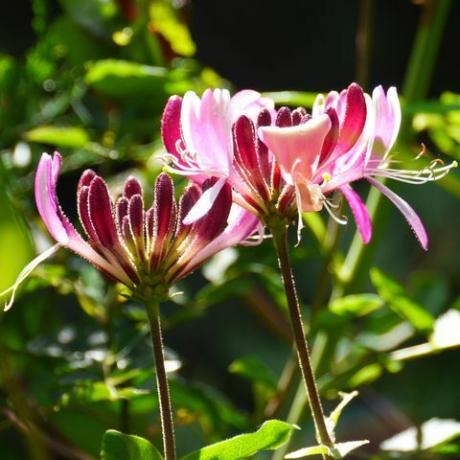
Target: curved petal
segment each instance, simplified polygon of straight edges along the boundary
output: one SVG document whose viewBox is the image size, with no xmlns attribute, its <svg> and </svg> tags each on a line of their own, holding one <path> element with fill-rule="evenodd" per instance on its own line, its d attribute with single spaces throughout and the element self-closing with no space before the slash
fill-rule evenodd
<svg viewBox="0 0 460 460">
<path fill-rule="evenodd" d="M 218 252 L 228 247 L 234 246 L 243 242 L 258 228 L 259 220 L 250 212 L 233 203 L 230 213 L 227 226 L 221 234 L 196 254 L 191 259 L 183 270 L 181 276 L 193 271 L 196 267 Z"/>
<path fill-rule="evenodd" d="M 260 96 L 261 94 L 253 90 L 241 90 L 234 95 L 231 99 L 230 106 L 232 124 L 242 115 L 245 115 L 251 119 L 254 123 L 257 122 L 258 114 L 264 109 L 268 110 L 272 114 L 274 114 L 274 109 L 275 105 L 273 100 L 269 98 Z"/>
<path fill-rule="evenodd" d="M 428 250 L 428 236 L 421 220 L 411 206 L 403 199 L 383 184 L 374 178 L 368 177 L 367 180 L 389 199 L 399 209 L 411 227 L 424 250 Z"/>
<path fill-rule="evenodd" d="M 328 115 L 323 114 L 304 123 L 296 126 L 287 127 L 267 126 L 258 128 L 258 134 L 261 139 L 274 154 L 280 167 L 284 180 L 291 185 L 293 185 L 293 179 L 291 175 L 294 166 L 296 166 L 296 171 L 302 174 L 305 179 L 310 179 L 319 159 L 324 140 L 331 127 L 331 121 Z"/>
<path fill-rule="evenodd" d="M 35 177 L 35 198 L 38 211 L 44 223 L 52 237 L 59 243 L 63 245 L 67 244 L 69 240 L 69 222 L 64 223 L 65 216 L 59 206 L 56 190 L 57 180 L 59 174 L 62 161 L 61 155 L 56 152 L 52 158 L 48 153 L 43 153 L 38 165 Z"/>
<path fill-rule="evenodd" d="M 56 152 L 53 157 L 45 153 L 41 157 L 37 170 L 35 180 L 35 199 L 39 213 L 45 225 L 53 238 L 62 246 L 69 248 L 82 257 L 110 276 L 128 285 L 132 284 L 126 273 L 119 268 L 108 262 L 100 255 L 87 243 L 83 240 L 60 208 L 56 190 L 58 178 L 62 161 L 61 155 Z"/>
<path fill-rule="evenodd" d="M 372 234 L 372 223 L 365 204 L 357 193 L 349 185 L 345 185 L 339 188 L 346 199 L 349 205 L 354 217 L 357 227 L 362 239 L 364 244 L 368 244 L 371 238 Z"/>
<path fill-rule="evenodd" d="M 204 192 L 186 216 L 183 221 L 183 225 L 189 225 L 197 221 L 202 218 L 207 214 L 214 204 L 222 188 L 226 182 L 226 178 L 220 178 L 208 189 Z"/>
<path fill-rule="evenodd" d="M 373 155 L 377 155 L 383 157 L 391 150 L 396 140 L 400 128 L 401 120 L 401 109 L 396 89 L 395 87 L 391 87 L 386 94 L 381 85 L 374 89 L 372 96 L 374 106 L 376 122 L 375 131 L 375 139 L 373 149 Z"/>
<path fill-rule="evenodd" d="M 233 159 L 233 151 L 231 127 L 230 100 L 230 95 L 228 91 L 219 89 L 213 90 L 207 89 L 201 99 L 193 92 L 187 92 L 183 98 L 181 112 L 181 122 L 182 134 L 186 148 L 195 158 L 198 165 L 203 173 L 216 176 L 228 176 Z"/>
<path fill-rule="evenodd" d="M 161 123 L 161 134 L 164 146 L 169 153 L 174 155 L 179 158 L 180 154 L 177 150 L 177 143 L 181 138 L 180 120 L 182 104 L 182 98 L 178 96 L 171 96 L 167 102 L 163 112 Z"/>
</svg>

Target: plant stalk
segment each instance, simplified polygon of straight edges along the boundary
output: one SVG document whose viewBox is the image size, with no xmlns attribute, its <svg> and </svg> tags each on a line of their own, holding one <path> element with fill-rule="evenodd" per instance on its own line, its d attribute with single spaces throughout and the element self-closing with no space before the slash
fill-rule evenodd
<svg viewBox="0 0 460 460">
<path fill-rule="evenodd" d="M 279 265 L 283 280 L 289 311 L 292 329 L 297 350 L 299 364 L 307 392 L 311 413 L 313 418 L 319 443 L 332 448 L 333 442 L 327 428 L 324 414 L 314 374 L 304 330 L 299 303 L 292 271 L 289 260 L 287 236 L 287 227 L 280 229 L 272 229 L 273 240 L 278 259 Z M 332 457 L 326 456 L 327 460 Z"/>
<path fill-rule="evenodd" d="M 172 408 L 170 394 L 165 365 L 159 306 L 157 302 L 146 302 L 146 307 L 150 326 L 154 357 L 156 374 L 156 378 L 159 406 L 163 443 L 165 460 L 176 460 L 176 451 Z"/>
</svg>

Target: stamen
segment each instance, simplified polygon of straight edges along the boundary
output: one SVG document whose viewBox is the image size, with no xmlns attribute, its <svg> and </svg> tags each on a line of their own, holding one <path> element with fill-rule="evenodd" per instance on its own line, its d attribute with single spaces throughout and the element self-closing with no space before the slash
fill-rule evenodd
<svg viewBox="0 0 460 460">
<path fill-rule="evenodd" d="M 331 203 L 327 200 L 325 200 L 323 204 L 328 213 L 332 219 L 336 222 L 341 225 L 346 225 L 348 224 L 348 220 L 347 216 L 344 215 L 340 216 L 336 215 L 331 207 Z"/>
<path fill-rule="evenodd" d="M 5 311 L 9 310 L 13 304 L 15 299 L 16 292 L 20 285 L 41 263 L 53 255 L 57 250 L 61 248 L 62 245 L 58 243 L 53 246 L 49 248 L 39 255 L 28 264 L 26 266 L 20 273 L 17 278 L 15 282 L 11 287 L 0 293 L 0 297 L 11 293 L 10 299 L 8 301 L 5 305 L 4 310 Z"/>
</svg>

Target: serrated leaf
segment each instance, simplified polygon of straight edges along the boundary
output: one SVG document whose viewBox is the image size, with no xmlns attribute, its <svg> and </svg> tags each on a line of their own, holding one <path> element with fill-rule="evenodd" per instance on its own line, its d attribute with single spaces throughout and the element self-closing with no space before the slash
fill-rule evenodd
<svg viewBox="0 0 460 460">
<path fill-rule="evenodd" d="M 163 458 L 159 451 L 147 440 L 141 437 L 132 435 L 127 435 L 115 430 L 108 430 L 104 435 L 102 443 L 101 454 L 101 460 L 162 460 Z"/>
<path fill-rule="evenodd" d="M 383 306 L 384 302 L 381 297 L 375 294 L 357 294 L 353 295 L 350 295 L 336 299 L 329 306 L 330 310 L 337 314 L 343 315 L 344 314 L 350 314 L 358 316 L 364 316 L 374 311 Z"/>
<path fill-rule="evenodd" d="M 288 423 L 277 420 L 271 420 L 264 423 L 256 432 L 243 434 L 234 437 L 230 439 L 207 446 L 182 458 L 182 460 L 234 460 L 243 459 L 264 450 L 273 450 L 278 448 L 284 444 L 289 440 L 291 433 L 296 427 Z"/>
<path fill-rule="evenodd" d="M 390 308 L 396 313 L 410 322 L 417 330 L 426 331 L 432 330 L 434 323 L 434 319 L 430 313 L 421 306 L 407 296 L 403 287 L 395 281 L 376 268 L 373 268 L 370 273 L 372 282 L 377 290 L 379 295 L 385 300 Z"/>
<path fill-rule="evenodd" d="M 90 140 L 86 131 L 80 127 L 60 127 L 47 125 L 43 125 L 35 128 L 24 133 L 24 137 L 29 141 L 38 143 L 47 144 L 59 147 L 76 148 L 83 148 Z"/>
</svg>

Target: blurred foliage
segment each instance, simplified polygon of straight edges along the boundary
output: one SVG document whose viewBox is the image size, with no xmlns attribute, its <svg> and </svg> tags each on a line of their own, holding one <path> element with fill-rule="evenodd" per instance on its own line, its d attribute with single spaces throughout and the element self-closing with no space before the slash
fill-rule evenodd
<svg viewBox="0 0 460 460">
<path fill-rule="evenodd" d="M 458 417 L 458 351 L 459 341 L 460 315 L 460 264 L 457 256 L 459 177 L 456 172 L 437 185 L 414 189 L 406 187 L 403 193 L 425 219 L 432 238 L 432 251 L 422 255 L 400 215 L 382 210 L 384 218 L 375 220 L 374 237 L 357 270 L 345 281 L 340 275 L 348 266 L 353 226 L 338 230 L 320 214 L 307 215 L 302 244 L 291 252 L 319 376 L 319 385 L 328 408 L 341 399 L 340 392 L 358 389 L 361 395 L 347 407 L 338 430 L 339 440 L 368 438 L 371 443 L 360 451 L 372 459 L 459 458 Z M 33 0 L 36 43 L 22 57 L 0 54 L 0 192 L 4 200 L 0 210 L 0 290 L 6 288 L 33 254 L 51 244 L 33 205 L 33 172 L 41 152 L 59 149 L 66 158 L 59 193 L 67 213 L 75 218 L 75 187 L 79 173 L 90 166 L 111 179 L 110 186 L 116 191 L 122 179 L 132 172 L 149 185 L 162 166 L 156 155 L 162 152 L 159 129 L 162 108 L 169 95 L 230 84 L 195 59 L 196 48 L 187 26 L 187 10 L 167 0 L 61 0 L 55 9 L 51 0 Z M 160 429 L 145 311 L 83 261 L 61 250 L 50 263 L 41 265 L 23 288 L 12 312 L 0 315 L 0 453 L 7 460 L 66 458 L 89 459 L 98 457 L 121 460 L 159 457 Z M 284 294 L 269 240 L 260 246 L 227 251 L 210 261 L 203 270 L 177 286 L 179 294 L 163 308 L 169 373 L 180 455 L 189 458 L 237 458 L 235 448 L 248 457 L 258 451 L 275 449 L 293 435 L 292 451 L 314 444 L 310 419 L 301 417 L 305 397 L 293 365 Z M 394 151 L 410 162 L 424 141 L 432 157 L 460 159 L 460 96 L 446 91 L 437 101 L 412 101 L 404 107 L 410 131 Z M 315 96 L 311 92 L 269 92 L 278 104 L 311 106 Z M 434 416 L 441 417 L 434 429 L 427 425 Z M 254 458 L 270 458 L 266 451 Z M 303 429 L 294 431 L 293 422 Z"/>
</svg>

